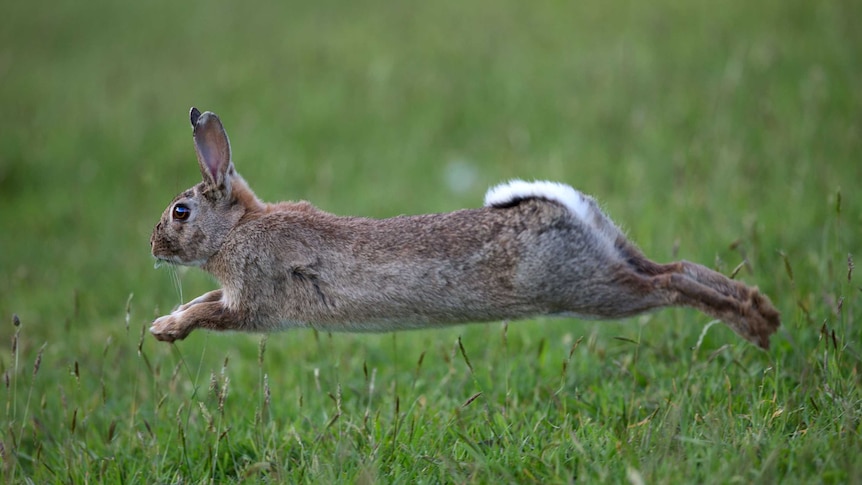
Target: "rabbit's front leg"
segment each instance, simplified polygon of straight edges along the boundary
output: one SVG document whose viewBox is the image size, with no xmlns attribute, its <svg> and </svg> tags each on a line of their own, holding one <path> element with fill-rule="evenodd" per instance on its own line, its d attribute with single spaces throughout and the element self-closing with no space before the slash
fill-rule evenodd
<svg viewBox="0 0 862 485">
<path fill-rule="evenodd" d="M 222 290 L 218 289 L 206 293 L 178 307 L 173 313 L 180 311 L 184 311 L 192 306 L 200 303 L 218 301 L 222 299 Z"/>
<path fill-rule="evenodd" d="M 206 301 L 198 302 L 181 310 L 175 311 L 168 315 L 156 319 L 149 330 L 157 340 L 171 342 L 184 339 L 193 330 L 197 328 L 204 328 L 212 330 L 238 330 L 242 328 L 244 320 L 239 313 L 224 306 L 221 301 Z"/>
</svg>

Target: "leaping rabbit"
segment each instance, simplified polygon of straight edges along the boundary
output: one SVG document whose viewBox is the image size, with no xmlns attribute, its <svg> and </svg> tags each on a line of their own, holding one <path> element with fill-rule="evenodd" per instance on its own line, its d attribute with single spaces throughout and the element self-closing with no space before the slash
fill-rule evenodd
<svg viewBox="0 0 862 485">
<path fill-rule="evenodd" d="M 511 181 L 488 190 L 484 207 L 447 213 L 377 219 L 335 216 L 304 202 L 263 203 L 234 168 L 227 134 L 216 114 L 190 109 L 195 147 L 203 181 L 172 199 L 150 237 L 152 253 L 157 260 L 179 265 L 198 266 L 215 276 L 223 287 L 198 297 L 154 321 L 150 330 L 158 340 L 170 342 L 185 338 L 194 328 L 258 332 L 308 326 L 324 331 L 390 331 L 467 323 L 518 319 L 541 315 L 569 315 L 584 318 L 617 319 L 668 306 L 689 306 L 725 322 L 741 336 L 766 350 L 770 336 L 780 325 L 779 314 L 767 298 L 757 290 L 700 265 L 684 261 L 660 265 L 646 258 L 599 208 L 594 199 L 560 183 Z"/>
</svg>

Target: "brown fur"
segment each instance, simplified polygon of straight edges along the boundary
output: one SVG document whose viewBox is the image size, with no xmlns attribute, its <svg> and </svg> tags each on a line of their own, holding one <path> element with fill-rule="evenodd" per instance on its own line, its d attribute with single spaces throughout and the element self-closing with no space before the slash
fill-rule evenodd
<svg viewBox="0 0 862 485">
<path fill-rule="evenodd" d="M 377 219 L 334 216 L 305 202 L 262 204 L 232 166 L 228 139 L 217 116 L 193 110 L 191 116 L 203 182 L 173 199 L 150 238 L 154 257 L 173 263 L 199 265 L 218 279 L 223 288 L 201 296 L 154 322 L 151 331 L 159 340 L 172 341 L 186 337 L 193 329 L 269 331 L 292 327 L 312 327 L 327 331 L 384 331 L 521 318 L 538 315 L 570 314 L 590 318 L 622 318 L 662 307 L 677 305 L 694 307 L 729 324 L 737 333 L 765 349 L 780 323 L 778 313 L 759 291 L 692 262 L 657 264 L 644 257 L 588 197 L 589 217 L 584 221 L 559 202 L 533 197 L 514 200 L 504 206 L 461 210 L 449 213 Z M 192 214 L 187 221 L 173 220 L 172 210 L 178 203 L 190 206 Z"/>
</svg>

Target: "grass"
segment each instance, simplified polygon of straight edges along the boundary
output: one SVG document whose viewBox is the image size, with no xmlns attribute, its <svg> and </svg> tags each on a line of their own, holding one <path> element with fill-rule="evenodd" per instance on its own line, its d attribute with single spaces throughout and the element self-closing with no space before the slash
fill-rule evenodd
<svg viewBox="0 0 862 485">
<path fill-rule="evenodd" d="M 862 246 L 862 149 L 862 73 L 858 2 L 650 2 L 525 3 L 521 2 L 303 2 L 257 5 L 223 2 L 51 2 L 34 5 L 11 2 L 0 20 L 0 325 L 1 350 L 0 472 L 7 483 L 504 482 L 862 482 L 862 393 L 860 389 L 860 279 L 853 267 Z M 668 310 L 621 322 L 547 320 L 378 335 L 332 335 L 300 331 L 262 336 L 196 332 L 175 346 L 158 343 L 144 331 L 152 319 L 215 285 L 197 270 L 179 271 L 180 289 L 168 271 L 152 269 L 148 235 L 169 198 L 198 180 L 186 112 L 191 105 L 219 112 L 231 136 L 237 167 L 264 200 L 306 199 L 331 212 L 379 217 L 477 206 L 487 185 L 512 177 L 562 180 L 596 196 L 646 253 L 658 260 L 689 258 L 738 277 L 765 290 L 784 315 L 770 352 L 761 352 L 693 310 Z"/>
</svg>

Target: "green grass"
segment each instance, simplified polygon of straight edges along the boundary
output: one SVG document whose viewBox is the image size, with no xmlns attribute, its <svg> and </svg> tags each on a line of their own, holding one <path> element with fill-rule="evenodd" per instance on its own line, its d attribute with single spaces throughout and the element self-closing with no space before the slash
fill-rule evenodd
<svg viewBox="0 0 862 485">
<path fill-rule="evenodd" d="M 43 3 L 7 2 L 0 17 L 0 231 L 0 394 L 0 472 L 7 483 L 463 482 L 805 482 L 862 482 L 862 384 L 860 376 L 862 283 L 851 262 L 862 260 L 862 62 L 862 7 L 854 1 L 606 2 L 443 1 L 439 2 L 125 2 L 51 0 Z M 770 352 L 761 352 L 694 310 L 668 310 L 618 323 L 544 320 L 381 335 L 318 334 L 306 330 L 261 336 L 198 332 L 174 346 L 157 342 L 144 331 L 152 319 L 215 285 L 199 270 L 180 271 L 181 295 L 167 270 L 154 271 L 148 243 L 150 231 L 171 196 L 198 181 L 186 111 L 192 105 L 219 112 L 231 136 L 237 167 L 264 200 L 306 199 L 331 212 L 381 217 L 478 206 L 488 185 L 513 177 L 562 180 L 594 195 L 647 254 L 660 261 L 684 257 L 728 273 L 746 261 L 738 277 L 765 290 L 784 315 Z"/>
</svg>

